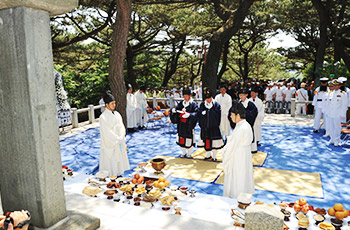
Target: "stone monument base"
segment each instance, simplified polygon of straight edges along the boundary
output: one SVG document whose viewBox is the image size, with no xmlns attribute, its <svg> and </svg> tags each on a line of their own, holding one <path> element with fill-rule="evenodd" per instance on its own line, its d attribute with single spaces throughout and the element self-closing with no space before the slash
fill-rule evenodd
<svg viewBox="0 0 350 230">
<path fill-rule="evenodd" d="M 69 211 L 68 209 L 67 213 L 67 217 L 60 221 L 54 225 L 48 228 L 45 228 L 45 230 L 94 230 L 99 228 L 100 226 L 100 219 L 92 216 L 74 211 Z M 39 228 L 31 225 L 28 230 L 44 230 L 43 228 Z"/>
</svg>

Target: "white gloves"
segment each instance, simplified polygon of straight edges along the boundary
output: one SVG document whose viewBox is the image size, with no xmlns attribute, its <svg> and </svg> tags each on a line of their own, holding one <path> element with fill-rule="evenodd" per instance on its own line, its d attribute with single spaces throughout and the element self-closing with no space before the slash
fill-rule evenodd
<svg viewBox="0 0 350 230">
<path fill-rule="evenodd" d="M 117 138 L 117 142 L 118 144 L 122 144 L 124 140 L 124 138 L 125 137 L 121 136 Z"/>
<path fill-rule="evenodd" d="M 191 114 L 186 112 L 182 117 L 183 118 L 188 118 L 190 115 Z"/>
<path fill-rule="evenodd" d="M 176 113 L 176 109 L 174 107 L 172 110 L 172 113 Z"/>
<path fill-rule="evenodd" d="M 203 112 L 202 110 L 202 115 L 205 115 L 206 114 L 206 110 L 204 110 Z"/>
</svg>

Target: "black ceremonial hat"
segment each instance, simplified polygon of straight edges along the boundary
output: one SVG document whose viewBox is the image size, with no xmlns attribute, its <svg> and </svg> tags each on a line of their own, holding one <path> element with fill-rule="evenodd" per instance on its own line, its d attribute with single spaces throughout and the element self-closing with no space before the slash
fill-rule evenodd
<svg viewBox="0 0 350 230">
<path fill-rule="evenodd" d="M 191 95 L 191 91 L 187 85 L 186 84 L 183 88 L 183 92 L 182 90 L 183 95 Z"/>
<path fill-rule="evenodd" d="M 207 99 L 212 97 L 212 93 L 210 89 L 206 87 L 205 86 L 203 93 L 203 99 Z"/>
</svg>

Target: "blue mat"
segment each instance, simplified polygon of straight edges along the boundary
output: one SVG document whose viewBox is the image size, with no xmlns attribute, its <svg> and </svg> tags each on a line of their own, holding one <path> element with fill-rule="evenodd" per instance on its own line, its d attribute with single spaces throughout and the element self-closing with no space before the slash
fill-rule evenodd
<svg viewBox="0 0 350 230">
<path fill-rule="evenodd" d="M 330 207 L 339 202 L 344 204 L 346 208 L 350 209 L 350 180 L 347 175 L 350 175 L 350 155 L 349 149 L 331 146 L 326 145 L 328 138 L 323 138 L 321 134 L 316 134 L 312 132 L 312 127 L 279 125 L 263 125 L 263 140 L 258 150 L 269 153 L 265 162 L 262 167 L 289 170 L 309 172 L 318 172 L 321 174 L 324 196 L 323 198 L 305 197 L 311 205 L 318 207 Z M 139 162 L 146 161 L 158 155 L 175 156 L 179 156 L 182 152 L 175 143 L 176 135 L 174 127 L 170 124 L 167 124 L 160 129 L 144 130 L 129 134 L 127 134 L 127 145 L 129 149 L 128 153 L 130 164 L 133 170 Z M 92 174 L 98 171 L 100 144 L 100 139 L 99 128 L 93 128 L 79 134 L 60 140 L 62 159 L 62 164 L 70 167 L 75 171 Z M 188 186 L 202 193 L 218 195 L 222 195 L 223 189 L 223 185 L 183 179 L 173 177 L 172 184 L 184 186 Z M 265 191 L 266 190 L 257 190 L 253 200 L 260 200 L 265 202 L 294 201 L 302 197 L 296 195 Z M 197 126 L 195 130 L 195 134 L 198 139 L 199 127 Z M 125 172 L 125 176 L 129 175 L 134 171 L 130 170 Z"/>
</svg>

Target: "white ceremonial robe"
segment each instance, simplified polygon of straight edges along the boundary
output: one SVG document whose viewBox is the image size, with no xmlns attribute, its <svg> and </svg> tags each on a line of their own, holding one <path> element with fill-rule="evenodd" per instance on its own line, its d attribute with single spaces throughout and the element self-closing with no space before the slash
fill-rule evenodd
<svg viewBox="0 0 350 230">
<path fill-rule="evenodd" d="M 105 170 L 109 172 L 109 176 L 114 176 L 118 175 L 123 174 L 125 170 L 129 170 L 130 168 L 128 157 L 126 152 L 126 148 L 125 137 L 126 131 L 122 119 L 121 115 L 115 110 L 113 114 L 111 110 L 105 109 L 105 110 L 100 117 L 101 148 L 100 151 L 100 162 L 99 169 L 100 171 Z M 118 143 L 118 138 L 123 137 L 124 139 L 122 143 Z"/>
<path fill-rule="evenodd" d="M 144 93 L 140 93 L 140 91 L 138 91 L 135 93 L 135 97 L 137 106 L 136 112 L 137 120 L 137 125 L 142 127 L 148 120 L 148 115 L 146 110 L 147 108 L 147 98 Z"/>
<path fill-rule="evenodd" d="M 222 94 L 218 94 L 215 98 L 215 102 L 216 101 L 220 104 L 221 108 L 221 116 L 220 127 L 221 133 L 225 135 L 227 139 L 228 135 L 229 136 L 231 129 L 230 123 L 228 118 L 228 114 L 230 109 L 232 106 L 232 100 L 231 96 L 226 93 L 225 92 L 224 97 Z"/>
<path fill-rule="evenodd" d="M 133 94 L 129 93 L 127 93 L 127 104 L 126 108 L 127 122 L 127 128 L 136 128 L 137 126 L 137 117 L 136 110 L 137 106 L 135 97 Z"/>
<path fill-rule="evenodd" d="M 246 120 L 242 120 L 236 124 L 236 127 L 228 138 L 226 146 L 223 149 L 223 167 L 225 175 L 224 180 L 224 187 L 223 196 L 229 197 L 237 199 L 240 193 L 245 193 L 254 194 L 255 190 L 254 180 L 252 159 L 251 148 L 251 144 L 253 140 L 253 133 L 250 124 Z"/>
<path fill-rule="evenodd" d="M 260 142 L 262 139 L 262 124 L 264 117 L 264 105 L 261 99 L 257 97 L 255 99 L 251 98 L 250 99 L 255 105 L 256 106 L 258 110 L 258 114 L 254 123 L 254 132 L 255 140 Z"/>
</svg>

